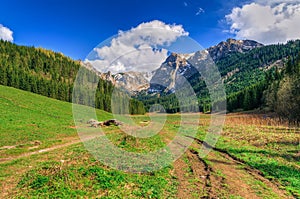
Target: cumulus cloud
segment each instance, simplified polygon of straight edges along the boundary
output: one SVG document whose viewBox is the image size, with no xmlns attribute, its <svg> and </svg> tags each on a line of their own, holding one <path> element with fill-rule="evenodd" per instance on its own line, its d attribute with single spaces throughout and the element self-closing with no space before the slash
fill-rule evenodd
<svg viewBox="0 0 300 199">
<path fill-rule="evenodd" d="M 276 0 L 272 1 L 264 0 L 256 0 L 254 3 L 247 4 L 241 7 L 237 7 L 233 8 L 230 14 L 226 15 L 226 19 L 230 26 L 230 32 L 238 38 L 243 39 L 251 39 L 267 44 L 282 42 L 286 42 L 287 40 L 298 39 L 300 38 L 300 28 L 299 24 L 300 18 L 300 0 Z"/>
<path fill-rule="evenodd" d="M 300 0 L 255 0 L 254 2 L 259 4 L 262 5 L 268 5 L 273 6 L 284 3 L 292 4 L 296 4 L 300 3 Z"/>
<path fill-rule="evenodd" d="M 110 71 L 113 73 L 126 72 L 130 71 L 149 72 L 159 67 L 162 62 L 167 58 L 168 51 L 166 49 L 167 45 L 168 47 L 180 37 L 188 36 L 188 32 L 185 31 L 181 25 L 172 24 L 172 25 L 156 20 L 154 21 L 143 23 L 127 31 L 121 31 L 110 41 L 108 45 L 102 46 L 95 48 L 88 58 L 85 60 L 89 62 L 101 72 L 106 72 Z"/>
<path fill-rule="evenodd" d="M 5 27 L 1 24 L 0 25 L 0 39 L 7 41 L 13 41 L 13 33 L 9 28 Z"/>
</svg>

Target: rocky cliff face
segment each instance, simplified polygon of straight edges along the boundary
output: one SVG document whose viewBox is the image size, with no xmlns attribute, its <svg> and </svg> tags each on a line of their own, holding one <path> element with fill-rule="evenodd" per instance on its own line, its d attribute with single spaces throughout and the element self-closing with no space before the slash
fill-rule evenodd
<svg viewBox="0 0 300 199">
<path fill-rule="evenodd" d="M 133 94 L 140 91 L 149 89 L 150 84 L 150 79 L 151 79 L 153 75 L 152 73 L 130 72 L 114 74 L 110 73 L 112 72 L 102 73 L 100 72 L 93 67 L 90 63 L 86 62 L 81 62 L 81 65 L 89 70 L 94 72 L 96 74 L 102 79 L 110 82 L 115 86 L 119 88 L 122 88 L 128 91 L 129 93 Z"/>
<path fill-rule="evenodd" d="M 121 87 L 133 94 L 133 93 L 148 89 L 150 85 L 149 81 L 147 79 L 147 73 L 133 72 L 127 72 L 125 73 L 121 73 L 114 75 L 114 84 L 118 86 L 119 87 Z"/>
<path fill-rule="evenodd" d="M 199 73 L 202 69 L 197 67 L 203 67 L 207 66 L 207 62 L 211 62 L 213 61 L 209 58 L 209 54 L 207 50 L 203 50 L 189 55 L 172 53 L 167 59 L 161 66 L 161 67 L 156 70 L 154 75 L 150 83 L 150 87 L 148 91 L 150 93 L 157 93 L 161 92 L 172 93 L 176 89 L 180 89 L 185 83 L 189 79 L 196 74 L 195 78 L 199 78 Z"/>
<path fill-rule="evenodd" d="M 243 53 L 259 47 L 263 47 L 264 45 L 259 43 L 255 41 L 249 40 L 242 40 L 228 39 L 226 42 L 224 41 L 215 46 L 213 46 L 207 49 L 211 57 L 214 61 L 217 61 L 231 54 L 232 53 L 237 53 L 235 52 Z"/>
<path fill-rule="evenodd" d="M 177 80 L 177 76 L 180 74 L 183 75 L 190 67 L 190 65 L 185 57 L 185 56 L 179 54 L 173 53 L 172 53 L 160 67 L 155 71 L 154 75 L 151 80 L 150 84 L 149 93 L 162 92 L 166 92 L 166 93 L 175 91 L 174 90 L 175 84 Z"/>
</svg>

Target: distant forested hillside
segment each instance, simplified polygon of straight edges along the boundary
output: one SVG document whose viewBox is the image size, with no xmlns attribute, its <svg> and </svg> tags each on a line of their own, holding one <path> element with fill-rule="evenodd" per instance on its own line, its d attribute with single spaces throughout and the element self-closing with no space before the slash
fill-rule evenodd
<svg viewBox="0 0 300 199">
<path fill-rule="evenodd" d="M 284 45 L 282 44 L 266 46 L 261 48 L 257 48 L 244 55 L 238 54 L 218 62 L 217 64 L 221 72 L 223 67 L 228 65 L 231 69 L 239 71 L 236 74 L 226 78 L 224 82 L 226 86 L 227 98 L 227 107 L 230 112 L 237 109 L 250 110 L 266 105 L 266 97 L 264 94 L 267 89 L 270 89 L 270 85 L 282 79 L 287 66 L 295 63 L 300 51 L 300 40 L 296 41 L 291 41 Z M 227 73 L 223 73 L 224 76 Z"/>
<path fill-rule="evenodd" d="M 274 111 L 283 119 L 287 119 L 290 123 L 294 123 L 299 125 L 300 121 L 300 54 L 296 57 L 290 57 L 286 65 L 286 67 L 279 75 L 272 79 L 271 83 L 268 85 L 267 89 L 264 94 L 266 104 L 270 109 Z"/>
<path fill-rule="evenodd" d="M 12 87 L 35 93 L 56 99 L 71 102 L 74 82 L 78 71 L 81 66 L 80 61 L 75 61 L 67 57 L 62 54 L 39 48 L 19 46 L 9 42 L 0 40 L 0 84 L 6 86 Z M 90 103 L 91 96 L 85 96 L 83 95 L 79 97 L 81 99 L 74 99 L 78 103 L 92 106 L 111 112 L 111 94 L 114 88 L 111 82 L 105 81 L 96 77 L 92 72 L 86 69 L 86 77 L 92 78 L 98 82 L 95 97 L 95 103 Z M 130 113 L 144 113 L 143 106 L 139 101 L 131 100 L 131 104 Z M 84 85 L 81 89 L 85 90 Z"/>
</svg>

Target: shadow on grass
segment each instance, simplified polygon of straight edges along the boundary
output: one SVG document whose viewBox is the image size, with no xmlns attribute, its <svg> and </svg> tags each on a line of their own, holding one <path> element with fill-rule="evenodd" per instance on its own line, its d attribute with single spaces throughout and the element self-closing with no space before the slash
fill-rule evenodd
<svg viewBox="0 0 300 199">
<path fill-rule="evenodd" d="M 257 149 L 241 148 L 237 149 L 230 149 L 225 151 L 229 151 L 227 152 L 237 154 L 242 153 L 252 153 L 266 155 L 266 157 L 280 157 L 290 162 L 298 162 L 300 161 L 300 157 L 299 155 L 300 151 L 300 147 L 299 145 L 299 149 L 295 149 L 277 150 L 269 150 L 257 148 Z M 290 146 L 294 148 L 298 146 L 299 144 L 299 142 L 290 141 L 278 141 L 274 142 L 269 142 L 268 145 L 273 146 L 271 145 L 284 146 Z"/>
</svg>

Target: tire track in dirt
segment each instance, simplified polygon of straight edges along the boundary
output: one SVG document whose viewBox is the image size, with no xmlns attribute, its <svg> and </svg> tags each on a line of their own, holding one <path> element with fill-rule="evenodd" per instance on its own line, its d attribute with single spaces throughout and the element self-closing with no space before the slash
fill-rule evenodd
<svg viewBox="0 0 300 199">
<path fill-rule="evenodd" d="M 265 178 L 261 172 L 248 166 L 242 161 L 232 156 L 223 150 L 212 147 L 214 149 L 204 160 L 199 157 L 197 151 L 193 150 L 187 150 L 186 155 L 189 161 L 190 166 L 181 159 L 177 160 L 174 165 L 175 171 L 177 175 L 179 183 L 179 187 L 177 197 L 180 198 L 193 198 L 192 193 L 197 193 L 199 198 L 228 198 L 234 195 L 249 199 L 264 198 L 263 194 L 270 194 L 274 196 L 274 198 L 294 198 L 288 195 L 284 190 L 279 189 L 278 185 Z M 189 166 L 191 169 L 193 178 L 198 179 L 194 184 L 196 188 L 191 189 L 190 179 L 184 176 L 183 168 L 187 168 Z M 198 147 L 203 144 L 207 146 L 207 144 L 200 140 L 195 138 Z M 266 186 L 255 185 L 255 181 L 259 181 Z"/>
<path fill-rule="evenodd" d="M 244 174 L 241 170 L 236 167 L 240 165 L 237 165 L 236 163 L 229 160 L 225 158 L 219 156 L 214 152 L 210 152 L 212 153 L 209 153 L 207 157 L 206 157 L 209 162 L 211 162 L 212 166 L 216 172 L 214 175 L 216 176 L 221 175 L 223 176 L 223 180 L 220 186 L 220 183 L 212 181 L 212 188 L 217 195 L 210 195 L 210 198 L 223 197 L 227 197 L 231 195 L 239 196 L 243 198 L 256 199 L 261 198 L 257 196 L 257 195 L 250 185 L 246 183 L 244 179 L 248 178 L 245 172 Z M 219 184 L 219 186 L 215 186 L 218 185 Z"/>
<path fill-rule="evenodd" d="M 177 198 L 200 198 L 197 196 L 206 197 L 210 191 L 210 187 L 208 186 L 210 183 L 210 170 L 204 162 L 199 160 L 198 156 L 196 151 L 191 150 L 187 150 L 185 154 L 188 161 L 188 163 L 187 163 L 181 158 L 176 161 L 175 160 L 174 166 L 175 172 L 179 183 L 178 187 Z"/>
<path fill-rule="evenodd" d="M 175 170 L 179 183 L 178 189 L 177 198 L 217 198 L 218 195 L 216 191 L 222 188 L 221 186 L 223 179 L 222 177 L 211 175 L 214 171 L 213 168 L 202 159 L 198 155 L 198 151 L 188 149 L 185 154 L 189 162 L 189 165 L 181 159 L 177 160 L 174 165 Z M 192 176 L 187 177 L 185 171 L 189 167 Z"/>
<path fill-rule="evenodd" d="M 198 154 L 196 151 L 192 150 L 188 150 L 187 153 L 188 159 L 191 164 L 191 168 L 195 178 L 198 179 L 203 179 L 199 181 L 202 182 L 202 186 L 201 191 L 202 189 L 203 196 L 208 196 L 211 191 L 211 185 L 210 187 L 211 181 L 210 177 L 212 169 L 206 164 L 206 162 L 199 158 Z M 197 166 L 200 165 L 201 165 L 201 167 Z"/>
</svg>

